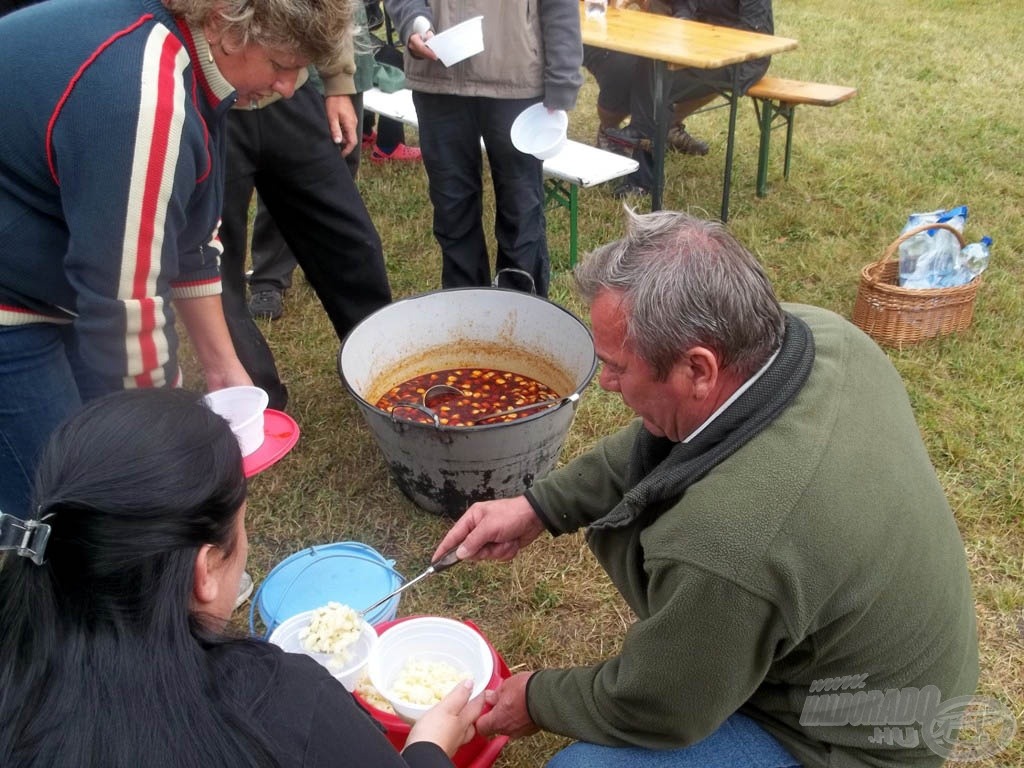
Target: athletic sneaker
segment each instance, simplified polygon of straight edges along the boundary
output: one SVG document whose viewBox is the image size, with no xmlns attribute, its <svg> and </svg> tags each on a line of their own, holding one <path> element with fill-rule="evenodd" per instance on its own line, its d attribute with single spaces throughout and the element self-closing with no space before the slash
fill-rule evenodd
<svg viewBox="0 0 1024 768">
<path fill-rule="evenodd" d="M 253 291 L 248 306 L 251 316 L 255 318 L 270 320 L 277 320 L 283 315 L 283 296 L 281 291 L 274 289 Z"/>
<path fill-rule="evenodd" d="M 380 164 L 388 162 L 418 162 L 422 160 L 421 150 L 416 147 L 411 147 L 403 143 L 399 143 L 391 152 L 387 153 L 380 149 L 379 146 L 374 146 L 371 156 L 371 161 Z"/>
<path fill-rule="evenodd" d="M 248 572 L 243 572 L 240 582 L 238 593 L 234 606 L 236 610 L 244 604 L 250 597 L 253 591 L 253 580 Z"/>
</svg>

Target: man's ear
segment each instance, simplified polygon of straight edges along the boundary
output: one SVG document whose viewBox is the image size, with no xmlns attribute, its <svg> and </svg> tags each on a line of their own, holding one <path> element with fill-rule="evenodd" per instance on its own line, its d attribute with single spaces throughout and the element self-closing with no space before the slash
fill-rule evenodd
<svg viewBox="0 0 1024 768">
<path fill-rule="evenodd" d="M 194 566 L 193 593 L 192 597 L 195 608 L 205 607 L 215 601 L 218 595 L 220 587 L 219 580 L 214 576 L 220 554 L 216 547 L 211 544 L 201 546 L 197 554 Z"/>
<path fill-rule="evenodd" d="M 716 354 L 709 347 L 697 346 L 688 350 L 682 361 L 690 381 L 692 395 L 695 399 L 702 400 L 710 396 L 719 382 L 720 370 Z"/>
</svg>

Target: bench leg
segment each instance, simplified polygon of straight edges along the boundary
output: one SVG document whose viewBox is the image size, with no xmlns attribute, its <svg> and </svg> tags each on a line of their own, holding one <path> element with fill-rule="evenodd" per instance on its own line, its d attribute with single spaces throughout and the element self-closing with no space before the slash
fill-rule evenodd
<svg viewBox="0 0 1024 768">
<path fill-rule="evenodd" d="M 759 142 L 758 163 L 756 189 L 757 197 L 765 197 L 767 193 L 767 175 L 771 132 L 775 127 L 776 120 L 780 119 L 786 123 L 786 140 L 784 160 L 784 179 L 788 181 L 790 173 L 793 135 L 793 127 L 796 104 L 776 103 L 769 99 L 754 99 L 753 101 L 758 122 L 760 135 Z"/>
<path fill-rule="evenodd" d="M 570 233 L 569 262 L 570 268 L 575 266 L 578 255 L 578 186 L 558 179 L 545 178 L 545 196 L 547 204 L 553 203 L 569 210 L 570 226 Z"/>
<path fill-rule="evenodd" d="M 757 115 L 760 131 L 756 188 L 757 197 L 765 197 L 767 193 L 767 169 L 769 157 L 770 140 L 774 115 L 774 105 L 768 100 L 754 99 L 755 111 Z"/>
<path fill-rule="evenodd" d="M 779 110 L 785 114 L 787 125 L 787 129 L 784 164 L 784 179 L 788 181 L 790 176 L 791 154 L 795 114 L 796 105 L 782 104 Z"/>
</svg>

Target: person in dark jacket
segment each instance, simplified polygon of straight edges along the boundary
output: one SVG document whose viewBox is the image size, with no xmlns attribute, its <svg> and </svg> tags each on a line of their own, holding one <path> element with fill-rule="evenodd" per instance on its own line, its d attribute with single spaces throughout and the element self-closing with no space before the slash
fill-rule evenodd
<svg viewBox="0 0 1024 768">
<path fill-rule="evenodd" d="M 245 522 L 247 486 L 238 442 L 226 421 L 205 406 L 199 395 L 178 388 L 118 392 L 92 401 L 56 430 L 40 462 L 32 512 L 24 516 L 0 515 L 0 764 L 8 768 L 51 768 L 58 766 L 186 768 L 309 768 L 329 766 L 360 768 L 452 768 L 449 756 L 473 736 L 483 697 L 470 700 L 471 686 L 460 685 L 414 725 L 400 755 L 379 726 L 330 672 L 308 656 L 289 653 L 260 640 L 232 638 L 225 633 L 247 557 Z"/>
<path fill-rule="evenodd" d="M 688 154 L 702 155 L 708 152 L 708 144 L 688 134 L 682 121 L 732 87 L 734 75 L 738 73 L 740 91 L 744 92 L 765 75 L 771 58 L 763 58 L 717 69 L 681 69 L 668 72 L 666 79 L 666 101 L 674 105 L 676 125 L 671 129 L 668 138 L 669 144 Z M 637 87 L 632 88 L 630 102 L 631 123 L 621 129 L 609 128 L 604 132 L 611 142 L 632 150 L 633 156 L 640 164 L 638 170 L 622 181 L 616 189 L 616 195 L 648 194 L 653 185 L 653 164 L 650 140 L 655 134 L 657 117 L 654 113 L 654 61 L 640 58 L 635 64 L 634 77 Z M 667 6 L 652 5 L 652 9 L 659 7 L 671 16 L 716 25 L 766 34 L 774 34 L 772 0 L 668 0 Z"/>
</svg>

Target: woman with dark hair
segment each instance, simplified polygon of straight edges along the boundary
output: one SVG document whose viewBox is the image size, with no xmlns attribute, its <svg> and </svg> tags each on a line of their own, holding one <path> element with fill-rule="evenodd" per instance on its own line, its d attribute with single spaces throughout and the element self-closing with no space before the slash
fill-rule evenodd
<svg viewBox="0 0 1024 768">
<path fill-rule="evenodd" d="M 203 405 L 198 395 L 181 390 L 156 389 L 121 392 L 93 401 L 55 431 L 40 462 L 31 520 L 0 514 L 0 764 L 9 767 L 118 766 L 239 766 L 451 766 L 448 756 L 471 737 L 483 697 L 469 701 L 469 689 L 461 685 L 414 726 L 401 756 L 341 684 L 313 660 L 256 640 L 224 637 L 248 551 L 244 522 L 246 485 L 239 446 L 226 422 Z"/>
</svg>

